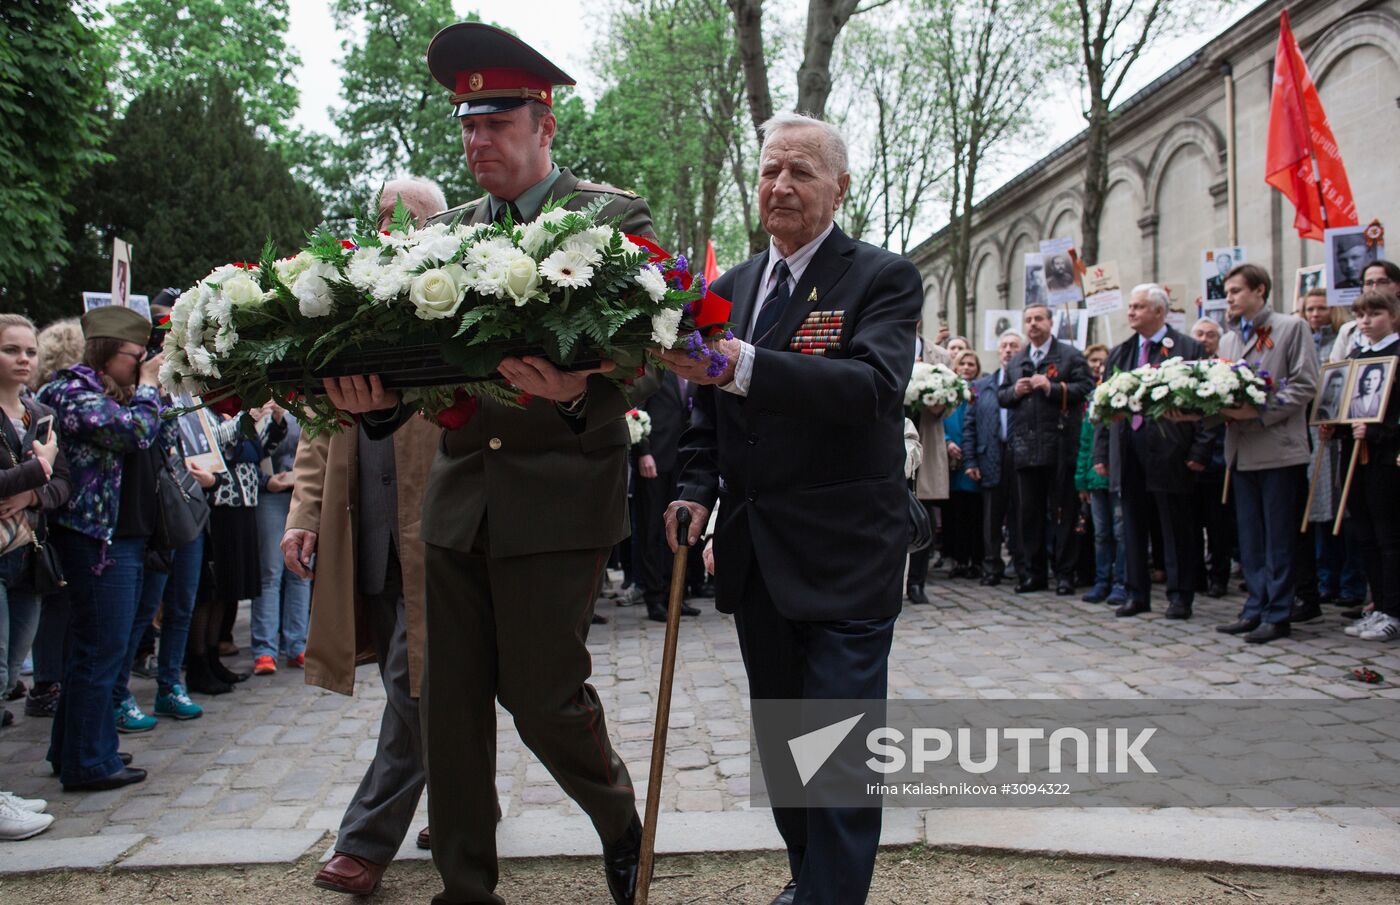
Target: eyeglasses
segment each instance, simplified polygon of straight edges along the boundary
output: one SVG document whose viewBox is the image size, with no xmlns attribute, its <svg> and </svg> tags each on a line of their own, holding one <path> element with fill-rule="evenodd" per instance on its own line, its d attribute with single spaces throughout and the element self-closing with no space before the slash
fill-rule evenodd
<svg viewBox="0 0 1400 905">
<path fill-rule="evenodd" d="M 1382 288 L 1394 285 L 1394 282 L 1388 277 L 1380 277 L 1382 278 L 1371 279 L 1364 281 L 1363 288 L 1367 289 Z"/>
<path fill-rule="evenodd" d="M 145 360 L 145 351 L 138 353 L 125 350 L 120 350 L 113 353 L 112 357 L 123 355 L 130 356 L 139 364 Z"/>
</svg>

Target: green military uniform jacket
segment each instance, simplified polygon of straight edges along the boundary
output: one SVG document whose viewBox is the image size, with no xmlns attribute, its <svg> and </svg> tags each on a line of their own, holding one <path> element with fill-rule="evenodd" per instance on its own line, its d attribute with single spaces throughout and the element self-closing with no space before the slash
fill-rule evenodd
<svg viewBox="0 0 1400 905">
<path fill-rule="evenodd" d="M 427 544 L 462 551 L 472 551 L 484 521 L 489 555 L 500 557 L 608 547 L 627 537 L 629 524 L 626 501 L 628 432 L 622 416 L 631 404 L 615 382 L 601 375 L 590 376 L 583 415 L 570 420 L 550 400 L 534 399 L 523 410 L 508 408 L 483 397 L 480 409 L 462 429 L 442 432 L 425 493 L 420 537 Z M 608 186 L 584 182 L 563 169 L 546 196 L 552 201 L 574 194 L 564 207 L 577 211 L 600 197 L 609 201 L 600 218 L 614 223 L 626 233 L 653 237 L 651 212 L 643 198 Z M 460 213 L 469 225 L 491 222 L 490 203 L 484 198 L 435 216 L 429 223 L 452 222 Z"/>
</svg>

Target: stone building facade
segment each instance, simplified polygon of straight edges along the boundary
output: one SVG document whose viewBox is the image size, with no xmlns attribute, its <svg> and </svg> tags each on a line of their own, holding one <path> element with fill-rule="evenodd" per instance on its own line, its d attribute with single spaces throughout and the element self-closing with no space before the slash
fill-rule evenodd
<svg viewBox="0 0 1400 905">
<path fill-rule="evenodd" d="M 1301 240 L 1293 228 L 1293 204 L 1264 182 L 1273 65 L 1282 0 L 1269 0 L 1119 107 L 1110 150 L 1110 185 L 1100 229 L 1101 261 L 1118 261 L 1125 290 L 1142 281 L 1186 283 L 1189 303 L 1199 294 L 1202 249 L 1229 246 L 1225 68 L 1234 78 L 1238 240 L 1250 260 L 1267 268 L 1283 291 L 1272 296 L 1276 308 L 1291 309 L 1295 268 L 1323 262 L 1321 242 Z M 1343 156 L 1361 224 L 1377 218 L 1391 226 L 1389 258 L 1400 258 L 1400 0 L 1294 0 L 1287 4 L 1293 29 L 1318 89 Z M 1021 307 L 1024 290 L 1023 254 L 1036 251 L 1041 239 L 1069 236 L 1079 243 L 1085 149 L 1082 134 L 1046 156 L 982 201 L 975 209 L 968 305 L 957 305 L 946 247 L 948 229 L 936 234 L 909 253 L 925 278 L 925 325 L 944 323 L 982 348 L 982 310 Z M 1123 311 L 1094 326 L 1094 340 L 1127 337 Z"/>
</svg>

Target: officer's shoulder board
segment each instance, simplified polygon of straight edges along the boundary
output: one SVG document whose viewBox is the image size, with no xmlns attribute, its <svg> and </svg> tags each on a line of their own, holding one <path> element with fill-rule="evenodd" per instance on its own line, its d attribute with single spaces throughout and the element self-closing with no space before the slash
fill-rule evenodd
<svg viewBox="0 0 1400 905">
<path fill-rule="evenodd" d="M 639 197 L 635 192 L 613 186 L 609 184 L 581 180 L 577 183 L 576 190 L 594 193 L 616 195 L 631 199 Z"/>
</svg>

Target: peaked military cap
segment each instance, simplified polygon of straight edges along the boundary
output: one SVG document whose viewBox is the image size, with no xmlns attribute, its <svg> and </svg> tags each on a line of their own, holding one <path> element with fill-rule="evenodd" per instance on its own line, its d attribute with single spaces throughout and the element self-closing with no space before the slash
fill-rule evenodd
<svg viewBox="0 0 1400 905">
<path fill-rule="evenodd" d="M 80 320 L 85 340 L 100 338 L 111 338 L 142 345 L 147 344 L 151 331 L 151 323 L 141 313 L 126 307 L 110 305 L 92 309 L 84 314 Z"/>
<path fill-rule="evenodd" d="M 574 85 L 575 81 L 535 49 L 509 33 L 484 23 L 466 22 L 451 25 L 441 30 L 431 41 L 427 53 L 428 66 L 435 80 L 452 91 L 453 115 L 459 117 L 506 111 L 534 100 L 552 108 L 553 86 Z"/>
</svg>

